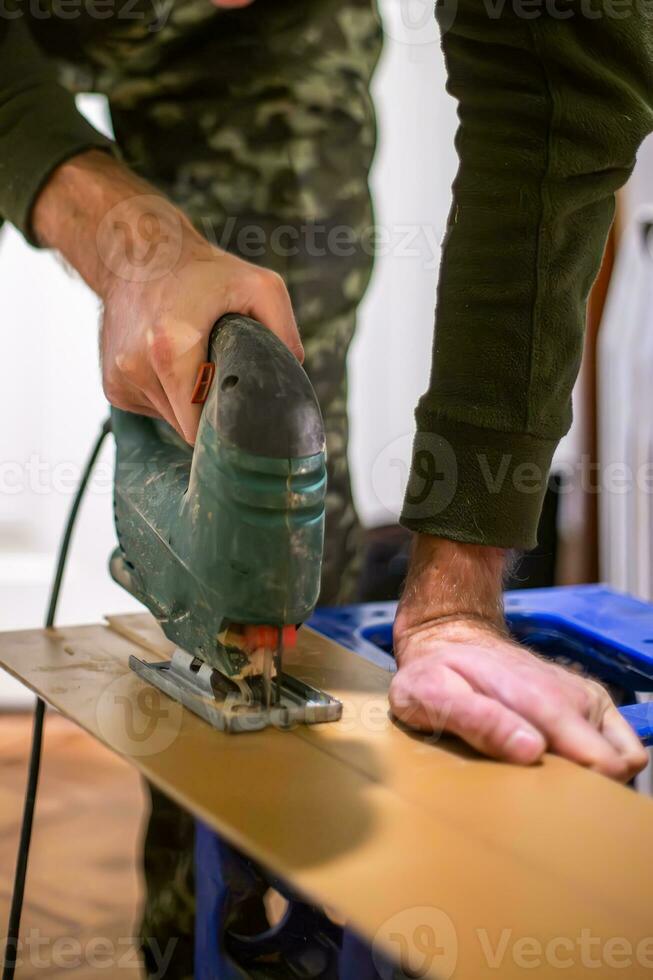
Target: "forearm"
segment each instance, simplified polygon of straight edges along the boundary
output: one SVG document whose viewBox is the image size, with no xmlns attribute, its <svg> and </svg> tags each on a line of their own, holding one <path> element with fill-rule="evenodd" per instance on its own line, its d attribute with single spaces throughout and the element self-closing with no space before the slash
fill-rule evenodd
<svg viewBox="0 0 653 980">
<path fill-rule="evenodd" d="M 116 279 L 126 282 L 135 279 L 156 278 L 157 270 L 172 271 L 183 241 L 201 238 L 180 211 L 121 163 L 104 152 L 92 151 L 75 156 L 57 168 L 36 200 L 33 211 L 33 229 L 40 244 L 57 250 L 99 296 L 105 298 Z"/>
<path fill-rule="evenodd" d="M 536 20 L 518 16 L 510 4 L 494 20 L 477 0 L 460 0 L 454 22 L 442 35 L 451 92 L 458 98 L 461 124 L 456 141 L 461 165 L 454 186 L 454 200 L 442 256 L 431 383 L 417 410 L 418 438 L 402 522 L 412 529 L 459 540 L 509 547 L 532 547 L 552 454 L 571 420 L 571 392 L 580 360 L 588 292 L 597 273 L 613 212 L 614 192 L 630 174 L 638 144 L 651 127 L 650 93 L 653 89 L 650 28 L 634 8 L 627 19 L 586 19 L 577 8 L 570 20 L 543 13 Z"/>
</svg>

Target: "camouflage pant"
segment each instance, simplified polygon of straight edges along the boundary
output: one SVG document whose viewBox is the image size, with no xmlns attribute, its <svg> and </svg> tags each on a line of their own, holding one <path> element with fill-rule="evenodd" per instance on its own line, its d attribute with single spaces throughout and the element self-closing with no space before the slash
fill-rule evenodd
<svg viewBox="0 0 653 980">
<path fill-rule="evenodd" d="M 380 50 L 381 30 L 372 0 L 258 0 L 251 7 L 232 12 L 216 11 L 207 0 L 176 0 L 165 28 L 155 33 L 134 24 L 116 32 L 111 44 L 88 39 L 85 50 L 94 89 L 108 94 L 116 136 L 127 163 L 177 201 L 207 238 L 247 259 L 278 270 L 288 286 L 305 347 L 305 366 L 318 394 L 326 424 L 328 459 L 327 533 L 321 602 L 336 603 L 350 599 L 356 582 L 359 529 L 352 500 L 347 459 L 348 442 L 346 356 L 354 332 L 356 312 L 371 272 L 371 243 L 365 236 L 373 221 L 367 178 L 375 142 L 375 123 L 368 85 Z M 179 937 L 168 977 L 191 976 L 193 922 L 192 819 L 155 791 L 145 849 L 145 868 L 148 896 L 142 933 L 164 949 L 170 938 Z"/>
</svg>

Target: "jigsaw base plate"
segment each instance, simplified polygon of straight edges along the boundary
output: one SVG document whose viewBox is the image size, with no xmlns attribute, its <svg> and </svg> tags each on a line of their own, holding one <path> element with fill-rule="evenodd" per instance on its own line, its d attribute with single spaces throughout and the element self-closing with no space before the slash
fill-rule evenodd
<svg viewBox="0 0 653 980">
<path fill-rule="evenodd" d="M 258 700 L 251 700 L 231 681 L 212 667 L 180 649 L 176 649 L 169 661 L 146 662 L 131 654 L 129 660 L 129 667 L 146 681 L 176 700 L 220 731 L 234 733 L 254 732 L 270 726 L 286 730 L 300 724 L 313 724 L 338 721 L 342 714 L 342 702 L 285 673 L 280 676 L 279 700 L 268 707 Z"/>
</svg>

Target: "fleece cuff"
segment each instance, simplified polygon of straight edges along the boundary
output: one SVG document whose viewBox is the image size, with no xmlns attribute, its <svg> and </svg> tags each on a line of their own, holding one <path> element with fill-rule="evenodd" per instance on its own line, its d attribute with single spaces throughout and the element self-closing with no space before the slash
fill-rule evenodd
<svg viewBox="0 0 653 980">
<path fill-rule="evenodd" d="M 43 83 L 23 88 L 15 93 L 4 93 L 0 107 L 0 215 L 17 227 L 31 244 L 37 245 L 31 224 L 32 209 L 40 191 L 54 170 L 72 156 L 93 148 L 97 148 L 115 152 L 115 144 L 92 127 L 77 111 L 72 95 L 56 84 Z"/>
<path fill-rule="evenodd" d="M 537 545 L 537 528 L 552 459 L 557 442 L 519 433 L 502 432 L 430 417 L 428 430 L 420 428 L 415 437 L 411 470 L 400 523 L 410 530 L 459 541 L 512 549 L 529 550 Z"/>
</svg>

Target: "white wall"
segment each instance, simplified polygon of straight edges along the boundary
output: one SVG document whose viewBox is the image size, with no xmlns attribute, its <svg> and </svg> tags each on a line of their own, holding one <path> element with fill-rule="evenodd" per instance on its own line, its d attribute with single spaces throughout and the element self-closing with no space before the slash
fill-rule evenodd
<svg viewBox="0 0 653 980">
<path fill-rule="evenodd" d="M 455 162 L 452 142 L 456 109 L 444 90 L 444 74 L 431 4 L 422 0 L 383 0 L 387 40 L 375 84 L 380 136 L 373 177 L 378 222 L 390 244 L 380 258 L 360 316 L 360 328 L 351 359 L 352 464 L 356 495 L 362 516 L 369 524 L 392 521 L 399 512 L 409 457 L 415 401 L 427 385 L 439 245 L 444 229 Z M 106 412 L 97 363 L 98 304 L 92 293 L 50 254 L 31 249 L 11 227 L 0 232 L 0 325 L 3 353 L 0 362 L 0 408 L 3 420 L 0 439 L 0 629 L 31 627 L 41 624 L 59 536 L 81 466 Z M 111 447 L 107 447 L 83 508 L 70 559 L 59 611 L 59 622 L 95 621 L 105 612 L 136 608 L 132 600 L 111 582 L 105 567 L 114 542 L 111 513 Z M 84 97 L 83 106 L 96 124 L 103 122 L 98 100 Z M 0 696 L 10 688 L 0 680 Z"/>
<path fill-rule="evenodd" d="M 372 283 L 362 306 L 358 332 L 350 359 L 351 390 L 350 407 L 352 433 L 350 454 L 355 493 L 362 518 L 370 526 L 394 521 L 400 512 L 407 475 L 414 426 L 413 414 L 417 399 L 427 387 L 430 366 L 439 248 L 444 232 L 456 162 L 453 140 L 456 126 L 455 103 L 445 92 L 445 72 L 431 3 L 418 1 L 386 0 L 381 4 L 386 34 L 384 52 L 375 79 L 374 90 L 379 126 L 379 142 L 372 178 L 377 222 L 391 244 L 377 259 Z"/>
<path fill-rule="evenodd" d="M 653 201 L 653 135 L 649 135 L 638 151 L 636 166 L 632 176 L 625 190 L 624 199 L 624 206 L 625 210 L 624 221 L 627 222 L 631 215 L 642 205 L 650 205 Z"/>
</svg>

